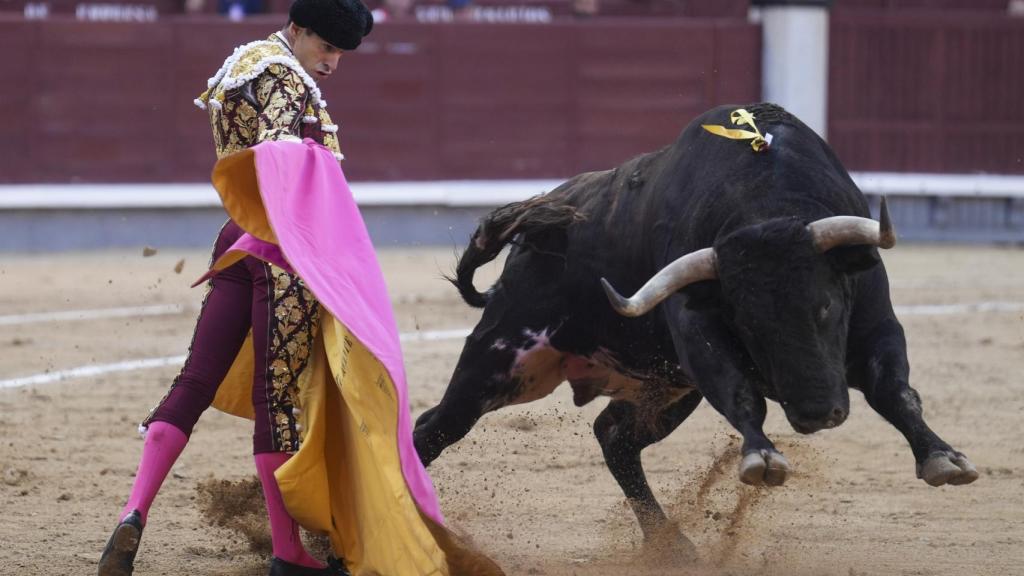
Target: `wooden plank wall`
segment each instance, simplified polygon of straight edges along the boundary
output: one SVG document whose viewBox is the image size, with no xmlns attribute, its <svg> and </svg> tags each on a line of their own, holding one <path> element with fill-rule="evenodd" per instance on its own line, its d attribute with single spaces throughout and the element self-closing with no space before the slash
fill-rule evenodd
<svg viewBox="0 0 1024 576">
<path fill-rule="evenodd" d="M 561 177 L 607 167 L 670 142 L 693 116 L 717 104 L 757 101 L 760 94 L 760 28 L 741 19 L 601 19 L 545 25 L 425 24 L 389 23 L 378 27 L 358 52 L 345 56 L 341 72 L 322 87 L 339 124 L 348 174 L 358 180 Z M 155 23 L 90 23 L 58 18 L 38 22 L 0 16 L 0 50 L 11 56 L 0 61 L 0 182 L 138 182 L 205 181 L 214 160 L 206 116 L 190 103 L 234 46 L 267 35 L 282 23 L 277 15 L 233 23 L 217 18 L 167 18 Z M 830 55 L 829 139 L 849 170 L 1024 174 L 1024 105 L 1024 19 L 984 13 L 837 9 L 832 16 Z"/>
<path fill-rule="evenodd" d="M 829 140 L 849 169 L 879 171 L 1024 173 L 1024 149 L 1019 142 L 1024 123 L 1024 19 L 974 14 L 922 11 L 911 14 L 891 13 L 883 15 L 836 12 L 832 18 L 830 55 Z"/>
<path fill-rule="evenodd" d="M 451 24 L 447 25 L 393 24 L 379 26 L 356 53 L 344 55 L 341 72 L 322 86 L 331 113 L 339 123 L 348 176 L 360 180 L 564 177 L 584 170 L 605 168 L 671 142 L 693 116 L 723 100 L 748 103 L 760 94 L 760 30 L 742 20 L 608 20 L 580 24 L 522 25 Z M 150 182 L 206 180 L 214 160 L 206 116 L 191 104 L 233 46 L 271 33 L 281 22 L 274 16 L 236 24 L 219 19 L 167 19 L 154 23 L 85 23 L 62 18 L 43 21 L 0 20 L 0 48 L 22 55 L 0 61 L 0 116 L 6 138 L 0 139 L 0 182 Z"/>
<path fill-rule="evenodd" d="M 1010 0 L 835 0 L 834 6 L 837 11 L 870 9 L 875 10 L 879 9 L 888 10 L 925 10 L 936 11 L 949 10 L 1001 12 L 1006 13 Z"/>
</svg>

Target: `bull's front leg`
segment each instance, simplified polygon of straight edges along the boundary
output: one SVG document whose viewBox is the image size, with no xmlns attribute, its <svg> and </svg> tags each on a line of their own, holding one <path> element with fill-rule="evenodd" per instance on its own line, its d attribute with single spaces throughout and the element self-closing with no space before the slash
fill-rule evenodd
<svg viewBox="0 0 1024 576">
<path fill-rule="evenodd" d="M 791 466 L 762 430 L 767 410 L 765 398 L 758 390 L 751 364 L 724 327 L 713 314 L 680 310 L 671 326 L 677 353 L 684 367 L 693 378 L 700 392 L 717 411 L 743 436 L 742 459 L 739 466 L 739 477 L 745 484 L 776 486 L 784 484 Z"/>
<path fill-rule="evenodd" d="M 894 318 L 889 318 L 877 327 L 868 337 L 851 339 L 849 382 L 862 390 L 869 405 L 903 434 L 909 443 L 916 461 L 917 476 L 932 486 L 969 484 L 978 478 L 978 471 L 963 454 L 955 450 L 930 429 L 924 420 L 920 396 L 909 384 L 909 366 L 906 354 L 906 343 L 902 328 Z"/>
</svg>

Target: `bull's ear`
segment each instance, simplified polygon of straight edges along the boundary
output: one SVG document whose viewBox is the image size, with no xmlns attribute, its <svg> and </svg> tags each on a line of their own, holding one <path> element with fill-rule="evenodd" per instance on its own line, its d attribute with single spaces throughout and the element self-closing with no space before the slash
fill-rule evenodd
<svg viewBox="0 0 1024 576">
<path fill-rule="evenodd" d="M 719 281 L 715 280 L 707 280 L 694 283 L 687 286 L 680 292 L 686 296 L 686 308 L 692 310 L 704 310 L 719 307 L 721 300 L 721 285 Z"/>
<path fill-rule="evenodd" d="M 827 251 L 826 256 L 836 269 L 844 273 L 851 274 L 867 270 L 879 264 L 881 260 L 876 247 L 868 245 L 857 245 L 853 246 L 840 246 Z"/>
</svg>

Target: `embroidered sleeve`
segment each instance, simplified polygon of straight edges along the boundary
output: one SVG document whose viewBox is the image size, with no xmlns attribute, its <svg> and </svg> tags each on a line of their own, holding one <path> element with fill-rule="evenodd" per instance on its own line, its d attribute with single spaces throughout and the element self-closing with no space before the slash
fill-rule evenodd
<svg viewBox="0 0 1024 576">
<path fill-rule="evenodd" d="M 334 153 L 336 157 L 341 157 L 341 152 L 337 133 L 339 128 L 332 121 L 326 110 L 321 108 L 320 113 L 320 122 L 323 133 L 323 144 Z"/>
<path fill-rule="evenodd" d="M 276 64 L 271 66 L 255 80 L 255 96 L 260 109 L 258 116 L 257 136 L 254 144 L 268 140 L 299 139 L 299 129 L 308 96 L 307 89 L 298 74 L 286 66 Z"/>
</svg>

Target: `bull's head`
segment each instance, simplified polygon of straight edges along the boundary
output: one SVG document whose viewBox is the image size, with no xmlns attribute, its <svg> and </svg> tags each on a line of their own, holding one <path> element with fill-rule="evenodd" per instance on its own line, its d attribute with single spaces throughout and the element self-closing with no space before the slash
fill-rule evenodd
<svg viewBox="0 0 1024 576">
<path fill-rule="evenodd" d="M 605 279 L 601 281 L 614 309 L 625 316 L 638 316 L 645 314 L 671 295 L 689 285 L 704 280 L 717 280 L 721 287 L 719 304 L 723 318 L 743 343 L 749 355 L 779 399 L 792 426 L 799 432 L 808 433 L 842 424 L 850 408 L 845 376 L 845 360 L 849 318 L 852 306 L 850 274 L 877 264 L 874 247 L 891 248 L 895 243 L 895 235 L 883 197 L 880 222 L 861 217 L 841 216 L 826 218 L 804 225 L 792 220 L 777 220 L 741 229 L 718 241 L 714 248 L 707 248 L 681 256 L 657 273 L 631 299 L 620 296 Z"/>
</svg>

